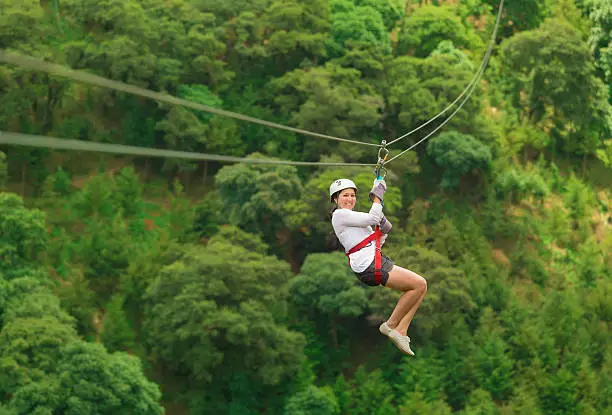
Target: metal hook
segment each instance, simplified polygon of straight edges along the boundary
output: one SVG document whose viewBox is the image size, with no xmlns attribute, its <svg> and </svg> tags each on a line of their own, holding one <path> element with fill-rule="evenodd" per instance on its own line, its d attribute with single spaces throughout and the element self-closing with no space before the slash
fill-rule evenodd
<svg viewBox="0 0 612 415">
<path fill-rule="evenodd" d="M 386 147 L 386 140 L 382 140 L 381 145 L 378 152 L 378 160 L 374 172 L 378 180 L 382 180 L 385 178 L 387 171 L 384 167 L 384 165 L 389 155 L 389 151 Z M 384 157 L 381 156 L 381 154 L 384 150 Z"/>
<path fill-rule="evenodd" d="M 389 155 L 389 151 L 386 147 L 386 140 L 382 140 L 381 143 L 381 145 L 378 152 L 378 164 L 383 165 Z M 385 153 L 384 157 L 381 157 L 381 152 L 384 151 L 385 151 Z"/>
</svg>

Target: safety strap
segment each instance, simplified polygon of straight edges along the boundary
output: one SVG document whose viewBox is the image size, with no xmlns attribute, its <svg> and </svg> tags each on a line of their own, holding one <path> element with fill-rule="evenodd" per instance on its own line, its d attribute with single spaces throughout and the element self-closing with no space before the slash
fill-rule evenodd
<svg viewBox="0 0 612 415">
<path fill-rule="evenodd" d="M 362 249 L 374 240 L 376 245 L 374 262 L 375 268 L 375 278 L 378 284 L 380 284 L 382 279 L 382 274 L 381 270 L 382 264 L 382 258 L 380 246 L 380 241 L 382 234 L 378 226 L 376 226 L 374 232 L 367 237 L 349 250 L 345 255 L 347 256 L 349 265 L 350 267 L 350 255 Z"/>
</svg>

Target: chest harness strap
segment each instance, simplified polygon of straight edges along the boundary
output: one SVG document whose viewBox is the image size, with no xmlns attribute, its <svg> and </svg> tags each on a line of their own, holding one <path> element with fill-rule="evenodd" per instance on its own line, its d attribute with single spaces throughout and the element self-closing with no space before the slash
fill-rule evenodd
<svg viewBox="0 0 612 415">
<path fill-rule="evenodd" d="M 380 246 L 380 240 L 382 233 L 379 228 L 379 226 L 376 226 L 374 232 L 367 237 L 349 250 L 346 254 L 350 266 L 350 255 L 360 250 L 368 245 L 374 240 L 376 245 L 374 262 L 375 268 L 374 272 L 375 278 L 378 284 L 380 284 L 382 279 L 382 274 L 381 270 L 382 264 L 382 258 Z"/>
</svg>

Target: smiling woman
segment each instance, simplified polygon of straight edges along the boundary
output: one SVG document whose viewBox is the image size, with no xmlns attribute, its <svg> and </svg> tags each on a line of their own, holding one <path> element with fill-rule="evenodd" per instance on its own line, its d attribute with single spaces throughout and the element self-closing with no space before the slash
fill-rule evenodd
<svg viewBox="0 0 612 415">
<path fill-rule="evenodd" d="M 393 227 L 383 214 L 383 200 L 387 185 L 384 180 L 376 179 L 369 195 L 373 203 L 369 213 L 353 211 L 357 198 L 357 187 L 353 181 L 348 179 L 337 179 L 330 186 L 330 200 L 333 204 L 331 218 L 335 234 L 344 248 L 352 270 L 361 282 L 370 286 L 382 285 L 404 293 L 399 300 L 393 312 L 387 321 L 382 323 L 379 328 L 380 332 L 390 338 L 402 352 L 414 356 L 407 333 L 408 328 L 427 290 L 427 284 L 424 278 L 413 272 L 398 266 L 389 258 L 381 253 L 380 248 Z"/>
</svg>

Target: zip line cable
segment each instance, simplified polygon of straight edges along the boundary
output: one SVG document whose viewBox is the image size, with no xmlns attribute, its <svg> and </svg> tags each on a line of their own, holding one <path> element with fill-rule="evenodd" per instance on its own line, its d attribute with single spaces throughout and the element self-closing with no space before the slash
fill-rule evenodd
<svg viewBox="0 0 612 415">
<path fill-rule="evenodd" d="M 384 163 L 385 165 L 387 164 L 411 150 L 424 141 L 430 137 L 443 127 L 447 122 L 451 120 L 454 116 L 462 107 L 469 99 L 472 94 L 476 88 L 478 82 L 482 76 L 487 65 L 490 56 L 492 51 L 492 48 L 486 51 L 488 52 L 485 55 L 485 64 L 477 73 L 477 77 L 476 82 L 472 87 L 468 94 L 462 101 L 452 114 L 447 118 L 439 125 L 432 131 L 420 140 L 405 150 L 396 155 Z"/>
<path fill-rule="evenodd" d="M 144 97 L 174 105 L 178 105 L 236 119 L 309 136 L 361 145 L 378 147 L 378 144 L 353 140 L 322 134 L 288 126 L 209 106 L 162 93 L 113 80 L 79 70 L 74 70 L 67 67 L 51 63 L 33 57 L 6 52 L 0 49 L 0 62 L 16 65 L 32 70 L 45 72 L 49 74 L 67 78 L 84 83 Z"/>
<path fill-rule="evenodd" d="M 174 105 L 178 105 L 236 119 L 309 136 L 362 145 L 380 147 L 380 144 L 369 143 L 322 134 L 288 126 L 209 106 L 147 89 L 112 80 L 83 71 L 79 71 L 31 57 L 7 52 L 0 49 L 0 61 L 30 69 L 45 72 L 49 74 L 67 78 L 84 83 L 144 97 Z M 0 131 L 0 144 L 8 144 L 63 149 L 159 157 L 169 157 L 196 160 L 207 160 L 223 162 L 238 162 L 258 164 L 308 165 L 331 166 L 371 166 L 375 164 L 320 162 L 301 162 L 266 159 L 253 159 L 202 153 L 196 153 L 104 143 L 99 143 L 14 133 Z M 410 135 L 428 125 L 447 111 L 468 93 L 454 112 L 435 129 L 419 141 L 390 159 L 385 164 L 389 163 L 412 149 L 430 137 L 446 124 L 458 112 L 471 96 L 487 65 L 492 51 L 502 12 L 504 0 L 500 0 L 499 8 L 493 32 L 486 52 L 479 69 L 463 92 L 450 104 L 438 114 L 418 127 L 386 144 L 390 145 Z"/>
<path fill-rule="evenodd" d="M 386 144 L 388 146 L 418 131 L 432 122 L 448 111 L 453 106 L 461 99 L 476 82 L 480 71 L 479 69 L 472 78 L 470 82 L 460 95 L 450 104 L 434 117 L 407 133 L 393 140 Z M 493 32 L 486 52 L 481 63 L 480 67 L 482 70 L 486 65 L 487 53 L 493 48 L 502 12 L 504 0 L 500 0 L 499 8 Z"/>
<path fill-rule="evenodd" d="M 98 152 L 115 154 L 185 159 L 237 163 L 280 165 L 311 166 L 373 166 L 373 164 L 330 162 L 307 162 L 258 158 L 245 158 L 212 154 L 180 151 L 151 148 L 105 143 L 101 143 L 43 136 L 0 131 L 0 144 L 19 145 L 24 146 L 49 148 L 53 149 Z"/>
</svg>

